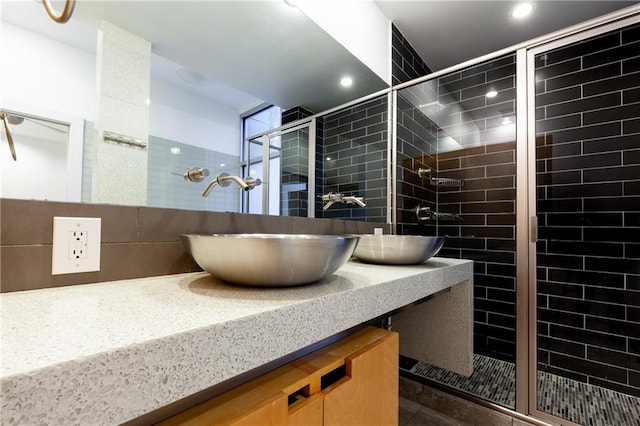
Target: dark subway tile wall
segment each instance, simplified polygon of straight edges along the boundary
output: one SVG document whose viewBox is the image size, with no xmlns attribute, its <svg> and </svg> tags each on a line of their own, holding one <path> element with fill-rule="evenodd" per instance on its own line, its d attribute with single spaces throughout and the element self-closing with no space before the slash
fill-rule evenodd
<svg viewBox="0 0 640 426">
<path fill-rule="evenodd" d="M 280 215 L 287 216 L 308 217 L 308 183 L 309 179 L 308 175 L 309 171 L 308 163 L 309 153 L 309 131 L 305 128 L 281 135 L 280 168 L 281 181 L 280 198 Z"/>
<path fill-rule="evenodd" d="M 538 297 L 541 302 L 538 312 L 539 369 L 640 397 L 640 383 L 636 380 L 640 373 L 640 320 L 638 314 L 640 303 L 640 249 L 640 197 L 640 171 L 638 156 L 640 149 L 640 69 L 627 66 L 640 58 L 640 26 L 636 25 L 546 53 L 536 58 L 536 103 L 538 220 L 540 224 L 538 250 Z"/>
<path fill-rule="evenodd" d="M 322 187 L 316 192 L 318 196 L 332 192 L 350 196 L 363 197 L 366 204 L 365 208 L 352 204 L 335 203 L 326 210 L 322 210 L 322 202 L 316 210 L 316 217 L 345 219 L 385 223 L 387 219 L 387 133 L 387 121 L 388 109 L 387 96 L 379 97 L 339 111 L 323 117 L 322 168 Z"/>
<path fill-rule="evenodd" d="M 503 122 L 507 119 L 515 120 L 515 57 L 510 55 L 404 89 L 398 94 L 398 172 L 397 217 L 399 234 L 443 235 L 449 236 L 439 256 L 474 259 L 474 353 L 515 362 L 515 220 L 516 174 L 515 135 L 514 126 Z M 454 219 L 418 222 L 414 212 L 416 206 L 428 207 L 437 212 L 458 215 Z M 462 180 L 462 186 L 433 186 L 428 177 L 421 179 L 415 171 L 427 167 L 433 169 L 432 176 Z M 495 98 L 486 98 L 488 90 L 499 91 Z"/>
<path fill-rule="evenodd" d="M 448 114 L 439 126 L 438 136 L 442 142 L 449 136 L 462 143 L 464 147 L 444 149 L 440 144 L 437 157 L 438 176 L 463 180 L 462 187 L 437 187 L 437 208 L 439 212 L 459 215 L 462 221 L 438 222 L 438 235 L 450 235 L 440 256 L 473 259 L 478 266 L 474 273 L 474 353 L 515 362 L 516 292 L 515 242 L 516 158 L 515 129 L 507 120 L 515 121 L 515 56 L 509 55 L 442 77 L 438 82 L 438 100 Z M 499 92 L 495 98 L 487 98 L 485 94 L 491 90 Z"/>
<path fill-rule="evenodd" d="M 424 76 L 432 72 L 427 65 L 394 24 L 392 24 L 392 84 L 394 85 L 406 82 L 416 78 Z"/>
<path fill-rule="evenodd" d="M 308 155 L 308 129 L 302 129 L 289 133 L 283 134 L 281 138 L 281 173 L 280 215 L 287 216 L 308 217 Z M 286 124 L 314 115 L 311 111 L 301 107 L 293 107 L 281 113 L 281 123 Z"/>
<path fill-rule="evenodd" d="M 417 95 L 405 90 L 406 99 L 400 92 L 398 96 L 397 115 L 397 154 L 396 177 L 397 186 L 396 211 L 397 233 L 401 235 L 436 235 L 435 223 L 430 220 L 419 220 L 417 209 L 428 209 L 435 212 L 437 199 L 436 187 L 430 185 L 429 176 L 435 176 L 438 128 L 427 116 L 413 105 L 418 102 Z M 431 175 L 421 177 L 418 173 L 419 169 L 430 169 L 434 171 Z M 420 216 L 424 217 L 427 213 L 423 211 Z M 409 99 L 414 99 L 413 103 Z"/>
<path fill-rule="evenodd" d="M 297 106 L 284 111 L 281 114 L 281 123 L 284 125 L 313 115 L 313 112 L 303 107 Z"/>
<path fill-rule="evenodd" d="M 447 223 L 438 222 L 438 234 L 449 236 L 440 256 L 473 259 L 478 266 L 474 274 L 474 309 L 476 316 L 474 324 L 474 352 L 511 362 L 515 362 L 515 298 L 516 278 L 515 255 L 515 150 L 515 141 L 484 145 L 479 153 L 477 148 L 463 149 L 447 152 L 438 163 L 438 172 L 440 176 L 454 177 L 463 181 L 463 186 L 459 188 L 438 187 L 437 208 L 439 212 L 458 214 L 463 221 Z M 486 171 L 493 165 L 496 158 L 500 159 L 504 175 L 496 178 L 487 174 L 479 174 L 474 170 L 477 166 Z M 501 149 L 498 157 L 485 153 L 491 149 L 492 155 L 496 149 Z M 450 162 L 454 155 L 458 156 L 455 163 Z M 455 169 L 450 166 L 457 163 Z M 482 160 L 487 161 L 483 166 Z"/>
</svg>

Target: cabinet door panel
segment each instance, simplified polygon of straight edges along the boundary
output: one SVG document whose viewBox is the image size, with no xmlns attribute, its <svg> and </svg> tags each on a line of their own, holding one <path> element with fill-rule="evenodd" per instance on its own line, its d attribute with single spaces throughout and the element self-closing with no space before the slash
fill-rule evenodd
<svg viewBox="0 0 640 426">
<path fill-rule="evenodd" d="M 283 397 L 266 405 L 248 413 L 236 421 L 229 423 L 229 426 L 280 426 L 286 424 L 287 420 L 287 401 L 286 397 Z"/>
<path fill-rule="evenodd" d="M 346 358 L 346 373 L 348 377 L 341 379 L 324 391 L 324 426 L 341 425 L 397 425 L 398 419 L 398 335 L 394 334 Z"/>
<path fill-rule="evenodd" d="M 301 405 L 289 407 L 288 425 L 293 426 L 322 426 L 323 422 L 323 399 L 321 394 L 315 394 L 308 399 L 299 403 Z"/>
</svg>

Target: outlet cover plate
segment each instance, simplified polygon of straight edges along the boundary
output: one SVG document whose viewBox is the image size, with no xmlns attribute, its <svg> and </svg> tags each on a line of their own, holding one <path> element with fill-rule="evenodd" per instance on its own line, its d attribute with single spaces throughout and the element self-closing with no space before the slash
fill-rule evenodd
<svg viewBox="0 0 640 426">
<path fill-rule="evenodd" d="M 52 275 L 99 271 L 100 265 L 101 230 L 101 218 L 63 217 L 53 217 L 53 224 L 52 272 Z"/>
</svg>

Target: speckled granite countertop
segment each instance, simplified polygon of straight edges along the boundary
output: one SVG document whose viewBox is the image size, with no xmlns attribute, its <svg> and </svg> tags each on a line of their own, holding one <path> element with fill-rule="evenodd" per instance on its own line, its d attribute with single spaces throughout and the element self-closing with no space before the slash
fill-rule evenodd
<svg viewBox="0 0 640 426">
<path fill-rule="evenodd" d="M 224 284 L 204 272 L 0 294 L 1 322 L 1 424 L 118 424 L 190 395 L 441 290 L 472 278 L 472 261 L 433 258 L 421 266 L 379 266 L 350 261 L 330 277 L 312 285 L 282 289 L 251 289 Z"/>
</svg>

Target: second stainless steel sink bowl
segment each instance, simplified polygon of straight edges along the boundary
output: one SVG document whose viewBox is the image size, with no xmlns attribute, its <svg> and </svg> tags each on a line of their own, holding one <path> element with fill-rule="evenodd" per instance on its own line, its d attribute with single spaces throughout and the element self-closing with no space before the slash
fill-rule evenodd
<svg viewBox="0 0 640 426">
<path fill-rule="evenodd" d="M 231 283 L 250 286 L 269 287 L 283 287 L 307 284 L 317 281 L 335 272 L 351 257 L 358 241 L 358 236 L 284 234 L 212 234 L 208 235 L 186 234 L 181 237 L 187 249 L 198 265 L 215 277 Z"/>
<path fill-rule="evenodd" d="M 418 236 L 402 235 L 361 235 L 359 242 L 354 253 L 355 257 L 365 262 L 379 264 L 402 265 L 418 264 L 423 262 L 436 255 L 444 243 L 445 237 Z"/>
</svg>

